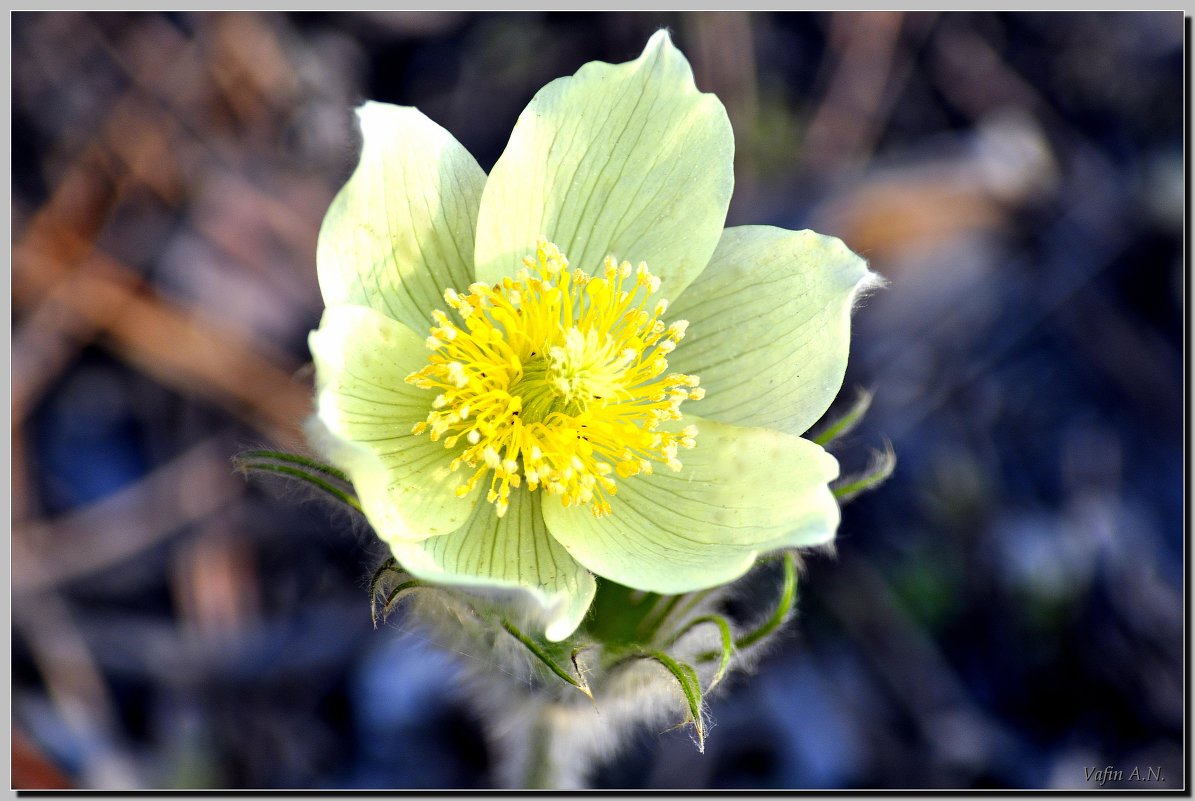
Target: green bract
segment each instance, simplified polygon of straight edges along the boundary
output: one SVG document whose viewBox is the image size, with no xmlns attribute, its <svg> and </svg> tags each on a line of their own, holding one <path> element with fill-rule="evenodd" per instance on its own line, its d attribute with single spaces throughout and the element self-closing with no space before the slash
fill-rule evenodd
<svg viewBox="0 0 1195 801">
<path fill-rule="evenodd" d="M 327 311 L 310 340 L 317 376 L 317 413 L 309 429 L 318 447 L 351 478 L 366 517 L 405 569 L 421 579 L 447 584 L 528 590 L 543 606 L 546 638 L 561 641 L 578 627 L 595 593 L 594 574 L 642 591 L 680 593 L 724 583 L 743 574 L 762 551 L 827 543 L 834 537 L 840 512 L 827 484 L 839 474 L 836 459 L 800 435 L 825 412 L 841 385 L 848 353 L 850 310 L 857 294 L 877 279 L 838 239 L 762 226 L 722 229 L 732 189 L 733 134 L 720 101 L 696 90 L 688 63 L 661 30 L 635 61 L 618 65 L 594 62 L 546 86 L 530 101 L 489 178 L 452 136 L 415 109 L 368 102 L 357 111 L 365 143 L 358 167 L 327 213 L 319 235 L 317 272 Z M 580 322 L 581 312 L 603 303 L 614 309 L 607 320 Z M 474 366 L 460 354 L 482 353 Z"/>
</svg>

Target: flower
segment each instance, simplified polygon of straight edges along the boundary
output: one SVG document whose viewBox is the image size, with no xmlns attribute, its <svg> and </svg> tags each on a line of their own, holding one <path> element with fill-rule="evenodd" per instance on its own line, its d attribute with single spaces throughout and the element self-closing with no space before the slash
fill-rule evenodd
<svg viewBox="0 0 1195 801">
<path fill-rule="evenodd" d="M 876 278 L 837 238 L 764 226 L 723 228 L 733 184 L 733 134 L 722 104 L 696 89 L 687 60 L 660 30 L 635 61 L 617 65 L 595 62 L 540 89 L 518 120 L 508 145 L 488 177 L 454 137 L 415 109 L 370 102 L 357 109 L 364 141 L 359 165 L 326 214 L 318 239 L 318 278 L 327 310 L 309 340 L 317 376 L 317 411 L 308 431 L 318 447 L 350 476 L 368 520 L 408 573 L 441 584 L 526 589 L 541 604 L 547 639 L 564 640 L 578 627 L 595 593 L 595 574 L 635 589 L 675 594 L 722 584 L 743 575 L 761 552 L 830 542 L 840 517 L 828 483 L 839 474 L 836 459 L 800 435 L 824 413 L 841 385 L 847 358 L 851 304 Z"/>
</svg>

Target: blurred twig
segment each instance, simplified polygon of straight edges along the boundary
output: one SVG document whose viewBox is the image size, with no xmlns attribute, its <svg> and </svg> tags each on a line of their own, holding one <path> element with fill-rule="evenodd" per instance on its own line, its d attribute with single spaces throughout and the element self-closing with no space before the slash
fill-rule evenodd
<svg viewBox="0 0 1195 801">
<path fill-rule="evenodd" d="M 13 605 L 13 624 L 23 637 L 44 680 L 50 699 L 62 721 L 83 746 L 80 780 L 85 786 L 108 789 L 132 789 L 142 785 L 133 765 L 125 756 L 119 742 L 120 722 L 113 698 L 93 655 L 66 605 L 55 592 L 37 595 L 35 602 Z M 14 576 L 20 575 L 14 563 Z"/>
<path fill-rule="evenodd" d="M 935 641 L 908 614 L 900 600 L 894 595 L 883 575 L 863 553 L 855 552 L 837 566 L 835 581 L 821 594 L 832 613 L 838 618 L 874 667 L 875 672 L 920 729 L 925 740 L 939 757 L 949 761 L 959 747 L 987 751 L 1009 736 L 972 698 L 964 683 L 946 659 Z M 951 730 L 971 732 L 973 740 L 968 743 L 954 743 L 949 735 Z M 983 760 L 979 754 L 967 754 L 979 765 Z"/>
<path fill-rule="evenodd" d="M 244 491 L 243 483 L 230 473 L 227 458 L 232 449 L 228 438 L 219 435 L 196 446 L 142 480 L 61 520 L 14 525 L 12 544 L 12 591 L 19 597 L 53 588 L 126 561 L 177 533 L 185 525 L 205 517 L 225 506 Z"/>
<path fill-rule="evenodd" d="M 845 164 L 869 154 L 876 137 L 881 130 L 896 92 L 892 84 L 899 39 L 904 17 L 901 12 L 835 12 L 831 18 L 830 44 L 836 58 L 833 76 L 824 96 L 807 128 L 800 158 L 804 169 L 819 172 L 831 172 L 842 169 Z"/>
<path fill-rule="evenodd" d="M 54 790 L 69 789 L 73 786 L 70 780 L 38 747 L 15 723 L 11 729 L 12 746 L 11 761 L 12 770 L 11 781 L 13 790 Z"/>
<path fill-rule="evenodd" d="M 166 64 L 160 56 L 121 64 L 135 83 L 114 102 L 89 142 L 78 150 L 45 204 L 18 235 L 14 253 L 13 300 L 21 320 L 14 336 L 13 423 L 19 426 L 54 379 L 69 364 L 75 352 L 102 334 L 108 346 L 160 380 L 220 402 L 282 444 L 298 440 L 298 423 L 308 412 L 307 390 L 289 379 L 299 364 L 287 364 L 277 353 L 266 357 L 262 345 L 250 335 L 154 297 L 145 283 L 118 259 L 95 248 L 107 221 L 140 187 L 148 188 L 170 206 L 184 202 L 200 139 L 175 114 L 162 112 L 150 98 L 163 96 L 174 66 L 195 59 L 195 47 L 182 47 Z M 315 226 L 298 219 L 294 212 L 240 179 L 236 189 L 251 192 L 253 209 L 260 211 L 283 239 L 313 250 Z M 206 232 L 235 253 L 238 242 L 209 221 Z M 151 15 L 144 22 L 161 34 Z M 240 28 L 220 25 L 221 35 Z"/>
<path fill-rule="evenodd" d="M 203 318 L 196 310 L 189 314 L 176 305 L 145 294 L 140 281 L 128 268 L 97 250 L 74 272 L 57 280 L 67 267 L 31 249 L 18 246 L 14 251 L 14 299 L 19 305 L 30 287 L 56 289 L 44 301 L 53 306 L 33 316 L 35 324 L 47 319 L 82 318 L 92 330 L 104 333 L 111 347 L 145 372 L 184 391 L 216 401 L 283 444 L 299 440 L 299 425 L 310 410 L 309 389 L 292 380 L 293 370 L 281 369 L 258 355 L 251 344 L 242 337 Z M 32 398 L 14 393 L 13 418 L 15 424 L 27 415 Z M 29 335 L 21 330 L 14 339 L 28 340 Z"/>
<path fill-rule="evenodd" d="M 225 530 L 224 521 L 217 517 L 200 536 L 190 538 L 176 551 L 172 574 L 172 587 L 181 629 L 195 638 L 200 647 L 227 648 L 238 640 L 244 632 L 260 625 L 260 582 L 253 548 L 250 543 Z"/>
<path fill-rule="evenodd" d="M 754 128 L 759 108 L 757 65 L 752 32 L 752 14 L 742 11 L 707 11 L 688 14 L 682 18 L 692 30 L 695 46 L 689 55 L 694 69 L 697 86 L 703 91 L 716 94 L 723 103 L 735 131 L 748 132 Z M 736 161 L 740 162 L 739 167 L 753 169 L 753 165 L 740 163 L 748 151 L 736 147 Z"/>
</svg>

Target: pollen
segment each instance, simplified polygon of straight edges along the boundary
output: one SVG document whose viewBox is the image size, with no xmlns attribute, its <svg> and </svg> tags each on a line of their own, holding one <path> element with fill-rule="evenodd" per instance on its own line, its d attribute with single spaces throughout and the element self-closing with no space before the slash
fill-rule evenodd
<svg viewBox="0 0 1195 801">
<path fill-rule="evenodd" d="M 526 257 L 517 276 L 492 285 L 476 282 L 463 294 L 448 288 L 443 295 L 450 312 L 435 311 L 426 344 L 431 352 L 426 366 L 406 377 L 406 382 L 435 393 L 427 418 L 411 430 L 458 451 L 449 467 L 463 477 L 455 492 L 462 498 L 486 481 L 485 496 L 501 517 L 507 509 L 511 492 L 522 487 L 556 496 L 564 506 L 588 506 L 597 518 L 610 514 L 618 480 L 652 472 L 656 461 L 677 472 L 683 468 L 678 453 L 696 445 L 697 428 L 688 425 L 676 433 L 659 429 L 662 423 L 681 419 L 680 404 L 704 395 L 696 376 L 667 372 L 667 357 L 686 334 L 686 321 L 662 322 L 667 301 L 653 297 L 662 283 L 642 262 L 636 267 L 607 256 L 600 276 L 571 268 L 557 246 L 541 239 L 534 255 Z"/>
</svg>

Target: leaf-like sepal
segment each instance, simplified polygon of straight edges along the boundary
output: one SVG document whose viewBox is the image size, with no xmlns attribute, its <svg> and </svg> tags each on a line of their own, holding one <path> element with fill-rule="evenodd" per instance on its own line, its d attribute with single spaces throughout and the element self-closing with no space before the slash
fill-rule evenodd
<svg viewBox="0 0 1195 801">
<path fill-rule="evenodd" d="M 721 615 L 711 614 L 699 617 L 686 624 L 672 639 L 670 645 L 675 644 L 680 638 L 699 625 L 704 624 L 712 624 L 716 626 L 720 634 L 721 649 L 719 653 L 719 665 L 706 690 L 707 692 L 711 691 L 720 683 L 727 673 L 735 649 L 733 634 L 728 620 Z"/>
<path fill-rule="evenodd" d="M 269 473 L 303 481 L 343 504 L 358 512 L 362 511 L 360 503 L 350 488 L 340 486 L 340 482 L 348 485 L 348 477 L 338 469 L 302 455 L 278 451 L 252 450 L 241 453 L 233 458 L 234 469 L 246 475 L 252 472 Z"/>
<path fill-rule="evenodd" d="M 702 711 L 703 695 L 695 669 L 690 665 L 678 661 L 663 651 L 654 651 L 640 655 L 641 658 L 653 660 L 665 667 L 675 678 L 684 696 L 687 707 L 687 718 L 681 725 L 692 723 L 695 730 L 696 742 L 699 752 L 704 753 L 704 740 L 705 732 Z"/>
<path fill-rule="evenodd" d="M 823 428 L 816 434 L 808 437 L 821 446 L 828 446 L 831 442 L 848 433 L 856 427 L 869 409 L 874 396 L 869 390 L 857 388 L 855 399 L 846 411 Z"/>
<path fill-rule="evenodd" d="M 574 650 L 572 656 L 574 667 L 578 671 L 576 676 L 571 675 L 554 660 L 539 643 L 524 633 L 509 620 L 503 619 L 500 623 L 505 630 L 552 673 L 570 685 L 579 690 L 593 701 L 593 695 L 576 663 L 576 657 L 580 649 Z"/>
<path fill-rule="evenodd" d="M 842 477 L 830 487 L 838 502 L 843 503 L 852 499 L 861 493 L 875 489 L 892 475 L 896 465 L 896 456 L 891 443 L 886 441 L 883 451 L 873 450 L 867 467 L 861 472 Z"/>
<path fill-rule="evenodd" d="M 781 596 L 776 607 L 768 619 L 755 629 L 739 636 L 735 642 L 735 647 L 740 650 L 744 650 L 760 642 L 776 631 L 785 621 L 795 605 L 797 584 L 796 565 L 795 557 L 792 552 L 784 552 L 783 557 L 783 580 Z M 709 658 L 713 659 L 712 653 Z"/>
</svg>

